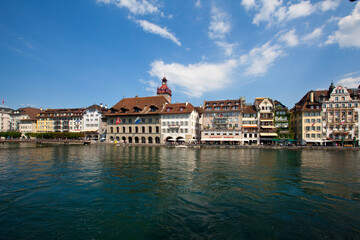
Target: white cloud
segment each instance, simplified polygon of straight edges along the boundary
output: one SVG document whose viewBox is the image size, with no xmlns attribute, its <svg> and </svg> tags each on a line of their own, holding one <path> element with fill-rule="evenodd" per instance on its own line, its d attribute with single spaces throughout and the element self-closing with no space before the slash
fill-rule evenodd
<svg viewBox="0 0 360 240">
<path fill-rule="evenodd" d="M 255 0 L 242 0 L 241 4 L 248 10 L 255 7 L 256 5 Z"/>
<path fill-rule="evenodd" d="M 115 5 L 120 8 L 126 8 L 133 14 L 140 14 L 138 15 L 150 14 L 159 12 L 159 11 L 158 7 L 146 0 L 97 0 L 98 3 L 108 4 L 112 4 Z"/>
<path fill-rule="evenodd" d="M 235 47 L 237 46 L 237 43 L 229 43 L 221 41 L 217 41 L 215 42 L 220 48 L 224 49 L 226 57 L 227 56 L 231 56 Z"/>
<path fill-rule="evenodd" d="M 360 87 L 360 77 L 347 77 L 349 78 L 345 78 L 338 81 L 337 84 L 341 84 L 341 85 L 346 87 L 349 88 L 358 88 L 359 85 Z"/>
<path fill-rule="evenodd" d="M 165 73 L 170 85 L 178 86 L 183 92 L 190 96 L 201 97 L 204 93 L 217 90 L 228 86 L 232 82 L 231 77 L 233 72 L 237 65 L 237 60 L 229 60 L 222 63 L 198 63 L 194 64 L 184 65 L 177 63 L 166 64 L 162 61 L 154 61 L 151 65 L 150 75 L 158 78 L 162 78 L 164 73 Z"/>
<path fill-rule="evenodd" d="M 196 0 L 195 5 L 195 7 L 200 8 L 202 7 L 201 0 Z"/>
<path fill-rule="evenodd" d="M 245 75 L 258 76 L 263 75 L 267 72 L 268 68 L 272 65 L 275 60 L 284 54 L 283 50 L 282 50 L 280 45 L 276 44 L 271 46 L 269 41 L 262 46 L 261 47 L 252 49 L 249 54 L 242 55 L 240 58 L 240 64 L 244 65 L 248 65 L 245 71 Z"/>
<path fill-rule="evenodd" d="M 166 27 L 163 28 L 146 20 L 137 20 L 136 22 L 142 27 L 144 31 L 159 35 L 162 37 L 170 40 L 177 44 L 179 46 L 181 46 L 181 44 L 179 40 L 171 33 L 166 29 Z"/>
<path fill-rule="evenodd" d="M 302 41 L 307 42 L 311 41 L 322 36 L 323 32 L 323 27 L 325 26 L 320 27 L 315 29 L 314 30 L 314 31 L 302 37 Z"/>
<path fill-rule="evenodd" d="M 299 43 L 298 37 L 295 32 L 295 29 L 293 29 L 284 34 L 279 38 L 281 42 L 282 41 L 285 42 L 286 45 L 290 47 L 293 47 L 298 45 Z"/>
<path fill-rule="evenodd" d="M 308 16 L 314 13 L 318 12 L 322 12 L 336 9 L 341 1 L 339 0 L 325 0 L 315 4 L 313 4 L 308 0 L 302 0 L 296 3 L 280 0 L 260 0 L 256 1 L 252 0 L 243 0 L 241 2 L 245 9 L 249 11 L 254 10 L 255 14 L 253 20 L 254 24 L 258 25 L 262 22 L 268 22 L 268 24 L 278 23 Z"/>
<path fill-rule="evenodd" d="M 320 10 L 324 12 L 330 10 L 334 10 L 339 6 L 340 0 L 322 0 L 324 1 L 319 2 L 317 6 Z"/>
<path fill-rule="evenodd" d="M 279 0 L 261 0 L 261 6 L 259 11 L 255 16 L 253 20 L 253 23 L 257 25 L 261 22 L 264 21 L 271 21 L 277 8 L 281 6 L 282 2 Z"/>
<path fill-rule="evenodd" d="M 156 81 L 151 80 L 145 81 L 147 80 L 139 79 L 140 82 L 145 85 L 145 90 L 148 91 L 155 92 L 158 86 L 158 83 L 154 82 Z"/>
<path fill-rule="evenodd" d="M 311 15 L 315 10 L 315 7 L 309 2 L 311 1 L 302 1 L 302 2 L 295 4 L 289 6 L 287 14 L 287 20 L 294 19 Z"/>
<path fill-rule="evenodd" d="M 228 20 L 229 17 L 226 13 L 215 7 L 212 7 L 211 12 L 211 20 L 209 28 L 209 37 L 212 39 L 224 39 L 226 34 L 230 32 L 231 27 L 230 23 Z"/>
<path fill-rule="evenodd" d="M 349 15 L 339 20 L 338 25 L 339 30 L 334 33 L 334 34 L 329 36 L 327 42 L 326 40 L 326 44 L 333 44 L 337 43 L 341 47 L 360 47 L 360 2 L 358 3 L 357 3 L 351 15 Z"/>
</svg>

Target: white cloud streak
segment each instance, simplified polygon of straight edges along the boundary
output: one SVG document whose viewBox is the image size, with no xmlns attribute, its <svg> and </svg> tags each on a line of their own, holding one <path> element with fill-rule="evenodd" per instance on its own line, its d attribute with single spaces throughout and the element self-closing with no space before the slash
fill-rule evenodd
<svg viewBox="0 0 360 240">
<path fill-rule="evenodd" d="M 165 72 L 170 85 L 178 86 L 181 91 L 190 96 L 197 97 L 197 98 L 201 97 L 204 93 L 214 91 L 228 86 L 232 81 L 231 77 L 233 72 L 237 65 L 237 60 L 229 60 L 222 63 L 198 63 L 194 64 L 184 65 L 177 63 L 166 64 L 162 61 L 154 61 L 151 65 L 150 75 L 158 78 L 162 78 Z"/>
<path fill-rule="evenodd" d="M 260 47 L 252 49 L 249 53 L 249 54 L 242 55 L 240 58 L 240 64 L 243 65 L 247 66 L 245 70 L 245 75 L 252 76 L 259 76 L 263 75 L 267 72 L 269 67 L 272 65 L 275 60 L 284 55 L 284 51 L 282 50 L 281 46 L 277 44 L 272 45 L 268 42 L 266 43 Z"/>
<path fill-rule="evenodd" d="M 178 45 L 179 46 L 181 46 L 181 44 L 179 40 L 171 33 L 166 29 L 166 27 L 163 28 L 153 23 L 149 22 L 146 20 L 136 20 L 137 23 L 142 27 L 144 31 L 154 34 L 159 35 L 164 38 L 172 41 Z"/>
<path fill-rule="evenodd" d="M 317 12 L 323 12 L 331 10 L 335 10 L 338 6 L 341 0 L 325 0 L 315 4 L 313 4 L 308 0 L 302 0 L 296 3 L 289 3 L 288 1 L 278 0 L 261 0 L 257 1 L 251 0 L 242 0 L 241 4 L 243 5 L 246 10 L 255 12 L 253 20 L 254 24 L 258 25 L 262 22 L 266 22 L 270 25 L 274 23 L 278 23 L 308 16 Z"/>
<path fill-rule="evenodd" d="M 133 14 L 138 15 L 151 14 L 160 12 L 158 8 L 158 7 L 146 0 L 97 0 L 98 3 L 107 4 L 111 4 L 116 6 L 120 8 L 126 8 Z"/>
<path fill-rule="evenodd" d="M 286 45 L 290 47 L 293 47 L 298 45 L 299 43 L 298 36 L 296 34 L 295 29 L 293 29 L 291 30 L 286 33 L 282 35 L 281 34 L 280 41 L 286 42 L 285 43 Z"/>
<path fill-rule="evenodd" d="M 341 48 L 350 47 L 360 47 L 360 2 L 358 2 L 355 7 L 351 15 L 346 16 L 338 21 L 338 31 L 328 37 L 328 39 L 325 44 L 334 44 L 338 43 Z"/>
<path fill-rule="evenodd" d="M 230 32 L 231 26 L 229 21 L 228 20 L 229 17 L 226 13 L 215 7 L 212 7 L 211 12 L 211 20 L 209 28 L 209 37 L 212 39 L 224 39 L 226 35 Z"/>
<path fill-rule="evenodd" d="M 358 88 L 359 85 L 360 87 L 360 77 L 347 77 L 349 78 L 344 78 L 338 81 L 337 84 L 341 84 L 341 85 L 346 87 L 349 88 Z"/>
</svg>

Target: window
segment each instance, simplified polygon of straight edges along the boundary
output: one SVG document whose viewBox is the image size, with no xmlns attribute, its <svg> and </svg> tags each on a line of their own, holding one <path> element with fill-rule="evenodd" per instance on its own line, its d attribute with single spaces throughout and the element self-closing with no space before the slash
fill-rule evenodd
<svg viewBox="0 0 360 240">
<path fill-rule="evenodd" d="M 149 133 L 152 133 L 152 128 L 153 127 L 149 126 Z"/>
<path fill-rule="evenodd" d="M 180 111 L 183 112 L 184 110 L 184 108 L 182 107 L 180 107 Z"/>
</svg>

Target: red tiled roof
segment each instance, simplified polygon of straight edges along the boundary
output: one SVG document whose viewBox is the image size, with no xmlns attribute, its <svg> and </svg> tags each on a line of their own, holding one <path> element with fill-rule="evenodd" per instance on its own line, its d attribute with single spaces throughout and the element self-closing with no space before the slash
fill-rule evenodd
<svg viewBox="0 0 360 240">
<path fill-rule="evenodd" d="M 206 101 L 204 103 L 204 107 L 203 112 L 212 111 L 237 111 L 237 112 L 241 110 L 241 103 L 240 99 L 237 99 L 233 100 L 224 100 Z M 219 110 L 215 110 L 215 107 L 220 107 L 220 109 Z M 233 106 L 237 106 L 237 109 L 232 109 Z M 223 109 L 226 107 L 228 107 L 228 109 Z M 211 108 L 211 109 L 208 108 L 212 107 Z"/>
<path fill-rule="evenodd" d="M 163 110 L 164 104 L 169 103 L 167 100 L 164 96 L 160 95 L 161 96 L 141 97 L 129 98 L 125 98 L 121 100 L 110 109 L 105 115 L 108 116 L 131 115 L 155 114 L 159 114 Z M 155 111 L 151 111 L 151 107 L 155 109 Z"/>
<path fill-rule="evenodd" d="M 254 105 L 247 105 L 243 107 L 243 113 L 246 114 L 255 114 L 257 113 L 256 109 Z"/>
<path fill-rule="evenodd" d="M 186 103 L 177 103 L 173 104 L 166 104 L 164 108 L 161 113 L 162 114 L 178 114 L 191 113 L 195 110 L 198 111 L 192 104 L 188 103 L 187 102 L 187 106 Z M 182 108 L 182 112 L 181 110 Z"/>
<path fill-rule="evenodd" d="M 25 108 L 21 108 L 17 110 L 21 113 L 19 114 L 28 115 L 29 117 L 29 119 L 23 119 L 28 121 L 30 121 L 28 120 L 35 121 L 36 119 L 37 114 L 41 112 L 41 110 L 36 108 L 27 107 Z"/>
<path fill-rule="evenodd" d="M 294 112 L 303 111 L 321 111 L 321 108 L 322 104 L 320 101 L 320 97 L 328 98 L 327 97 L 329 91 L 327 90 L 316 90 L 318 91 L 313 91 L 314 95 L 314 101 L 312 102 L 310 102 L 310 95 L 311 91 L 307 92 L 301 100 L 297 103 L 296 102 L 295 106 L 290 110 Z M 320 106 L 320 108 L 316 110 L 316 106 Z M 311 109 L 311 106 L 315 106 L 314 109 Z"/>
</svg>

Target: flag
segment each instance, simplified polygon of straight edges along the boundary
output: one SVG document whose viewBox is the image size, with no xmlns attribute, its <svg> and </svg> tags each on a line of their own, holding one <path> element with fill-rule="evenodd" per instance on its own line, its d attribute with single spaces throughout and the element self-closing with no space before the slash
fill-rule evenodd
<svg viewBox="0 0 360 240">
<path fill-rule="evenodd" d="M 312 124 L 312 128 L 314 126 L 315 122 Z"/>
<path fill-rule="evenodd" d="M 4 97 L 2 100 L 2 104 L 4 104 Z"/>
<path fill-rule="evenodd" d="M 345 122 L 345 120 L 342 120 L 341 123 L 342 126 Z"/>
<path fill-rule="evenodd" d="M 116 125 L 117 124 L 121 123 L 121 119 L 118 117 L 116 121 Z"/>
<path fill-rule="evenodd" d="M 141 123 L 141 121 L 140 117 L 138 117 L 136 118 L 134 123 L 137 124 Z"/>
</svg>

